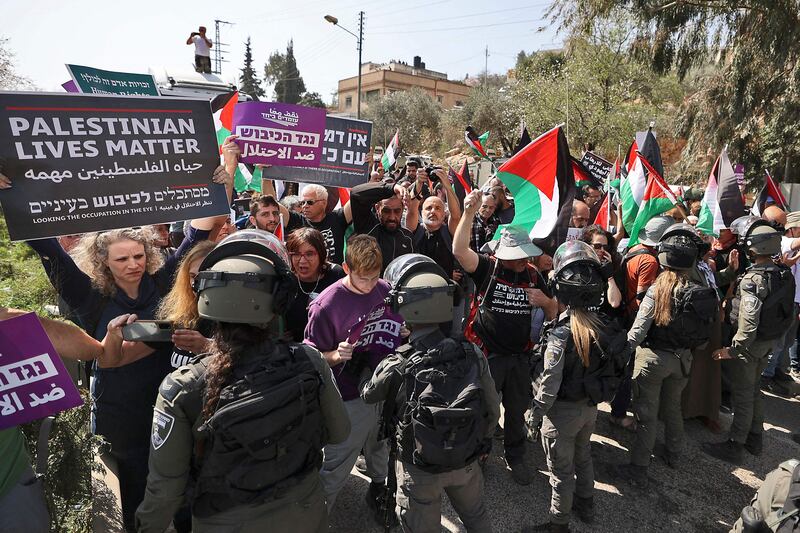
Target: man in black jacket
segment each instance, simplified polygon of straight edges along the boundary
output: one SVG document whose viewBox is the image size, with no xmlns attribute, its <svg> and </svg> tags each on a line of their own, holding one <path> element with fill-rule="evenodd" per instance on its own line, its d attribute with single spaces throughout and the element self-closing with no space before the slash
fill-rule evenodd
<svg viewBox="0 0 800 533">
<path fill-rule="evenodd" d="M 409 201 L 409 192 L 403 185 L 380 182 L 381 183 L 367 183 L 356 186 L 351 190 L 350 203 L 354 228 L 354 234 L 367 234 L 373 236 L 377 240 L 383 255 L 383 270 L 394 259 L 401 255 L 414 252 L 413 235 L 402 226 L 402 218 L 405 204 L 409 204 L 409 209 L 418 209 L 417 202 L 413 200 Z"/>
</svg>

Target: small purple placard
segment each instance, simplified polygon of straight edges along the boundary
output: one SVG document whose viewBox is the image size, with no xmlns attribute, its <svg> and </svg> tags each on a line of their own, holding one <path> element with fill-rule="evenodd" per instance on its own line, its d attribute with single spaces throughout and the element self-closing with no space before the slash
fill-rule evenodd
<svg viewBox="0 0 800 533">
<path fill-rule="evenodd" d="M 239 136 L 236 141 L 242 150 L 241 161 L 250 164 L 268 164 L 276 166 L 319 167 L 326 122 L 326 113 L 324 109 L 272 102 L 242 102 L 235 106 L 233 116 L 233 133 Z"/>
<path fill-rule="evenodd" d="M 65 91 L 69 93 L 79 93 L 80 91 L 76 84 L 74 80 L 70 80 L 62 84 L 62 89 L 63 87 Z"/>
<path fill-rule="evenodd" d="M 79 393 L 37 317 L 33 312 L 0 322 L 0 429 L 4 429 L 33 421 L 83 404 Z"/>
<path fill-rule="evenodd" d="M 368 352 L 374 355 L 386 355 L 394 352 L 401 344 L 400 330 L 403 323 L 403 317 L 391 310 L 393 309 L 384 303 L 377 306 L 361 320 L 351 328 L 347 341 L 355 346 L 354 352 Z"/>
</svg>

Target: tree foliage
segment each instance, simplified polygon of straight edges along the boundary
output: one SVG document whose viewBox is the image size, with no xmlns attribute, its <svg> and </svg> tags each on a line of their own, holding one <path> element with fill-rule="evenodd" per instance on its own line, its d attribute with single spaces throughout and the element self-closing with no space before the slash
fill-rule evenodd
<svg viewBox="0 0 800 533">
<path fill-rule="evenodd" d="M 690 80 L 698 89 L 682 108 L 679 133 L 688 138 L 683 160 L 689 165 L 719 151 L 723 145 L 730 144 L 729 151 L 749 168 L 769 168 L 780 177 L 793 167 L 800 154 L 800 140 L 795 126 L 800 120 L 800 98 L 797 91 L 800 78 L 800 7 L 795 0 L 701 0 L 665 2 L 649 0 L 556 0 L 549 14 L 561 22 L 562 27 L 585 35 L 592 33 L 591 20 L 614 17 L 621 9 L 633 14 L 636 35 L 628 50 L 630 54 L 648 60 L 657 72 L 673 71 L 682 79 Z"/>
<path fill-rule="evenodd" d="M 27 78 L 19 74 L 15 68 L 14 59 L 14 55 L 8 46 L 8 39 L 0 38 L 0 90 L 30 90 L 34 89 L 33 83 Z"/>
<path fill-rule="evenodd" d="M 447 147 L 451 147 L 464 144 L 464 129 L 467 124 L 471 125 L 480 133 L 490 131 L 489 147 L 501 147 L 503 152 L 510 152 L 514 147 L 517 141 L 520 119 L 518 111 L 508 94 L 508 87 L 504 85 L 499 87 L 487 83 L 487 87 L 477 87 L 473 88 L 462 109 L 455 109 L 447 112 L 445 122 L 449 125 L 448 130 L 453 132 L 444 138 Z"/>
<path fill-rule="evenodd" d="M 253 62 L 250 37 L 248 37 L 245 46 L 244 66 L 241 70 L 240 83 L 240 90 L 257 99 L 264 96 L 265 92 L 257 75 L 256 71 L 253 67 Z"/>
<path fill-rule="evenodd" d="M 316 92 L 307 92 L 302 95 L 299 104 L 304 106 L 322 108 L 326 108 L 326 105 L 322 98 L 320 94 Z"/>
<path fill-rule="evenodd" d="M 271 54 L 265 66 L 265 79 L 268 84 L 274 84 L 274 97 L 276 101 L 281 102 L 295 104 L 299 103 L 302 96 L 306 91 L 306 88 L 297 66 L 293 51 L 293 42 L 291 39 L 287 45 L 286 54 L 276 51 Z"/>
<path fill-rule="evenodd" d="M 369 120 L 373 120 L 373 145 L 387 144 L 399 127 L 400 132 L 399 137 L 402 148 L 408 152 L 429 151 L 438 149 L 441 136 L 440 127 L 443 111 L 440 105 L 427 93 L 421 89 L 415 88 L 408 91 L 400 91 L 389 94 L 371 104 L 364 110 L 363 115 Z"/>
<path fill-rule="evenodd" d="M 563 50 L 538 52 L 518 58 L 516 73 L 517 83 L 511 87 L 511 98 L 532 135 L 545 131 L 560 123 L 565 123 L 570 145 L 578 147 L 591 142 L 609 157 L 615 156 L 620 145 L 627 149 L 635 131 L 642 131 L 653 119 L 661 129 L 671 129 L 672 123 L 671 116 L 682 100 L 681 86 L 675 76 L 661 76 L 651 70 L 648 64 L 627 53 L 633 36 L 622 21 L 593 23 L 591 33 L 569 37 Z"/>
</svg>

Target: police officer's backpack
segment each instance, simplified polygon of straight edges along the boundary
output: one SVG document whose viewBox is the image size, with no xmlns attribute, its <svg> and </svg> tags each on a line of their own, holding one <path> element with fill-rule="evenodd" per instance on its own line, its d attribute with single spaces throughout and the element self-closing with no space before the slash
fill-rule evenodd
<svg viewBox="0 0 800 533">
<path fill-rule="evenodd" d="M 767 281 L 768 294 L 762 303 L 756 336 L 760 340 L 773 340 L 783 336 L 794 321 L 794 308 L 795 280 L 791 270 L 782 265 L 770 266 L 753 265 L 748 271 L 758 271 Z M 732 325 L 735 331 L 738 325 L 738 316 L 741 309 L 741 291 L 738 290 L 732 303 L 731 318 Z"/>
<path fill-rule="evenodd" d="M 656 348 L 675 349 L 681 349 L 685 348 L 694 349 L 708 342 L 711 334 L 711 327 L 719 310 L 719 301 L 716 289 L 709 287 L 705 287 L 690 280 L 673 295 L 672 318 L 668 326 L 660 326 L 652 325 L 647 338 L 648 344 Z"/>
<path fill-rule="evenodd" d="M 417 352 L 409 357 L 404 371 L 404 380 L 407 403 L 402 422 L 413 436 L 413 450 L 402 450 L 401 457 L 404 461 L 411 459 L 413 464 L 423 470 L 431 472 L 444 472 L 463 467 L 485 451 L 485 441 L 488 415 L 480 379 L 481 372 L 477 358 L 478 354 L 472 344 L 465 342 L 460 343 L 448 337 L 426 353 Z"/>
<path fill-rule="evenodd" d="M 239 505 L 256 505 L 273 499 L 321 467 L 321 448 L 325 437 L 319 398 L 322 379 L 301 345 L 278 343 L 270 356 L 258 359 L 232 382 L 222 389 L 216 411 L 200 428 L 202 449 L 194 493 L 193 512 L 199 516 L 208 516 Z"/>
</svg>

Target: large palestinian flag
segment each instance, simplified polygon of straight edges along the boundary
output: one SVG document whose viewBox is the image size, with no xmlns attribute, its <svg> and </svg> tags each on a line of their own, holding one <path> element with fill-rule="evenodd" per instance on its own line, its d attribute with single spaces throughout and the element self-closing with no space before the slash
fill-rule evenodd
<svg viewBox="0 0 800 533">
<path fill-rule="evenodd" d="M 641 161 L 642 157 L 647 160 L 649 166 L 654 169 L 659 176 L 663 178 L 663 166 L 660 149 L 654 133 L 651 128 L 644 132 L 638 133 L 628 152 L 623 170 L 624 179 L 620 187 L 620 195 L 622 200 L 623 224 L 629 236 L 634 238 L 633 227 L 644 196 L 648 181 L 648 169 Z"/>
<path fill-rule="evenodd" d="M 734 170 L 728 156 L 726 148 L 723 149 L 712 169 L 701 205 L 700 215 L 696 227 L 707 235 L 719 236 L 719 230 L 730 227 L 733 220 L 745 214 L 745 208 Z"/>
<path fill-rule="evenodd" d="M 639 160 L 646 169 L 648 174 L 647 185 L 635 220 L 632 229 L 628 246 L 631 247 L 638 243 L 638 233 L 647 223 L 651 219 L 668 211 L 678 204 L 678 199 L 661 176 L 640 153 Z"/>
<path fill-rule="evenodd" d="M 498 169 L 497 176 L 508 188 L 514 197 L 515 203 L 515 215 L 511 224 L 521 227 L 528 231 L 532 239 L 546 239 L 551 236 L 555 242 L 549 243 L 556 246 L 566 239 L 575 191 L 575 185 L 568 145 L 562 129 L 558 126 L 535 139 Z M 499 236 L 502 225 L 494 236 Z"/>
</svg>

